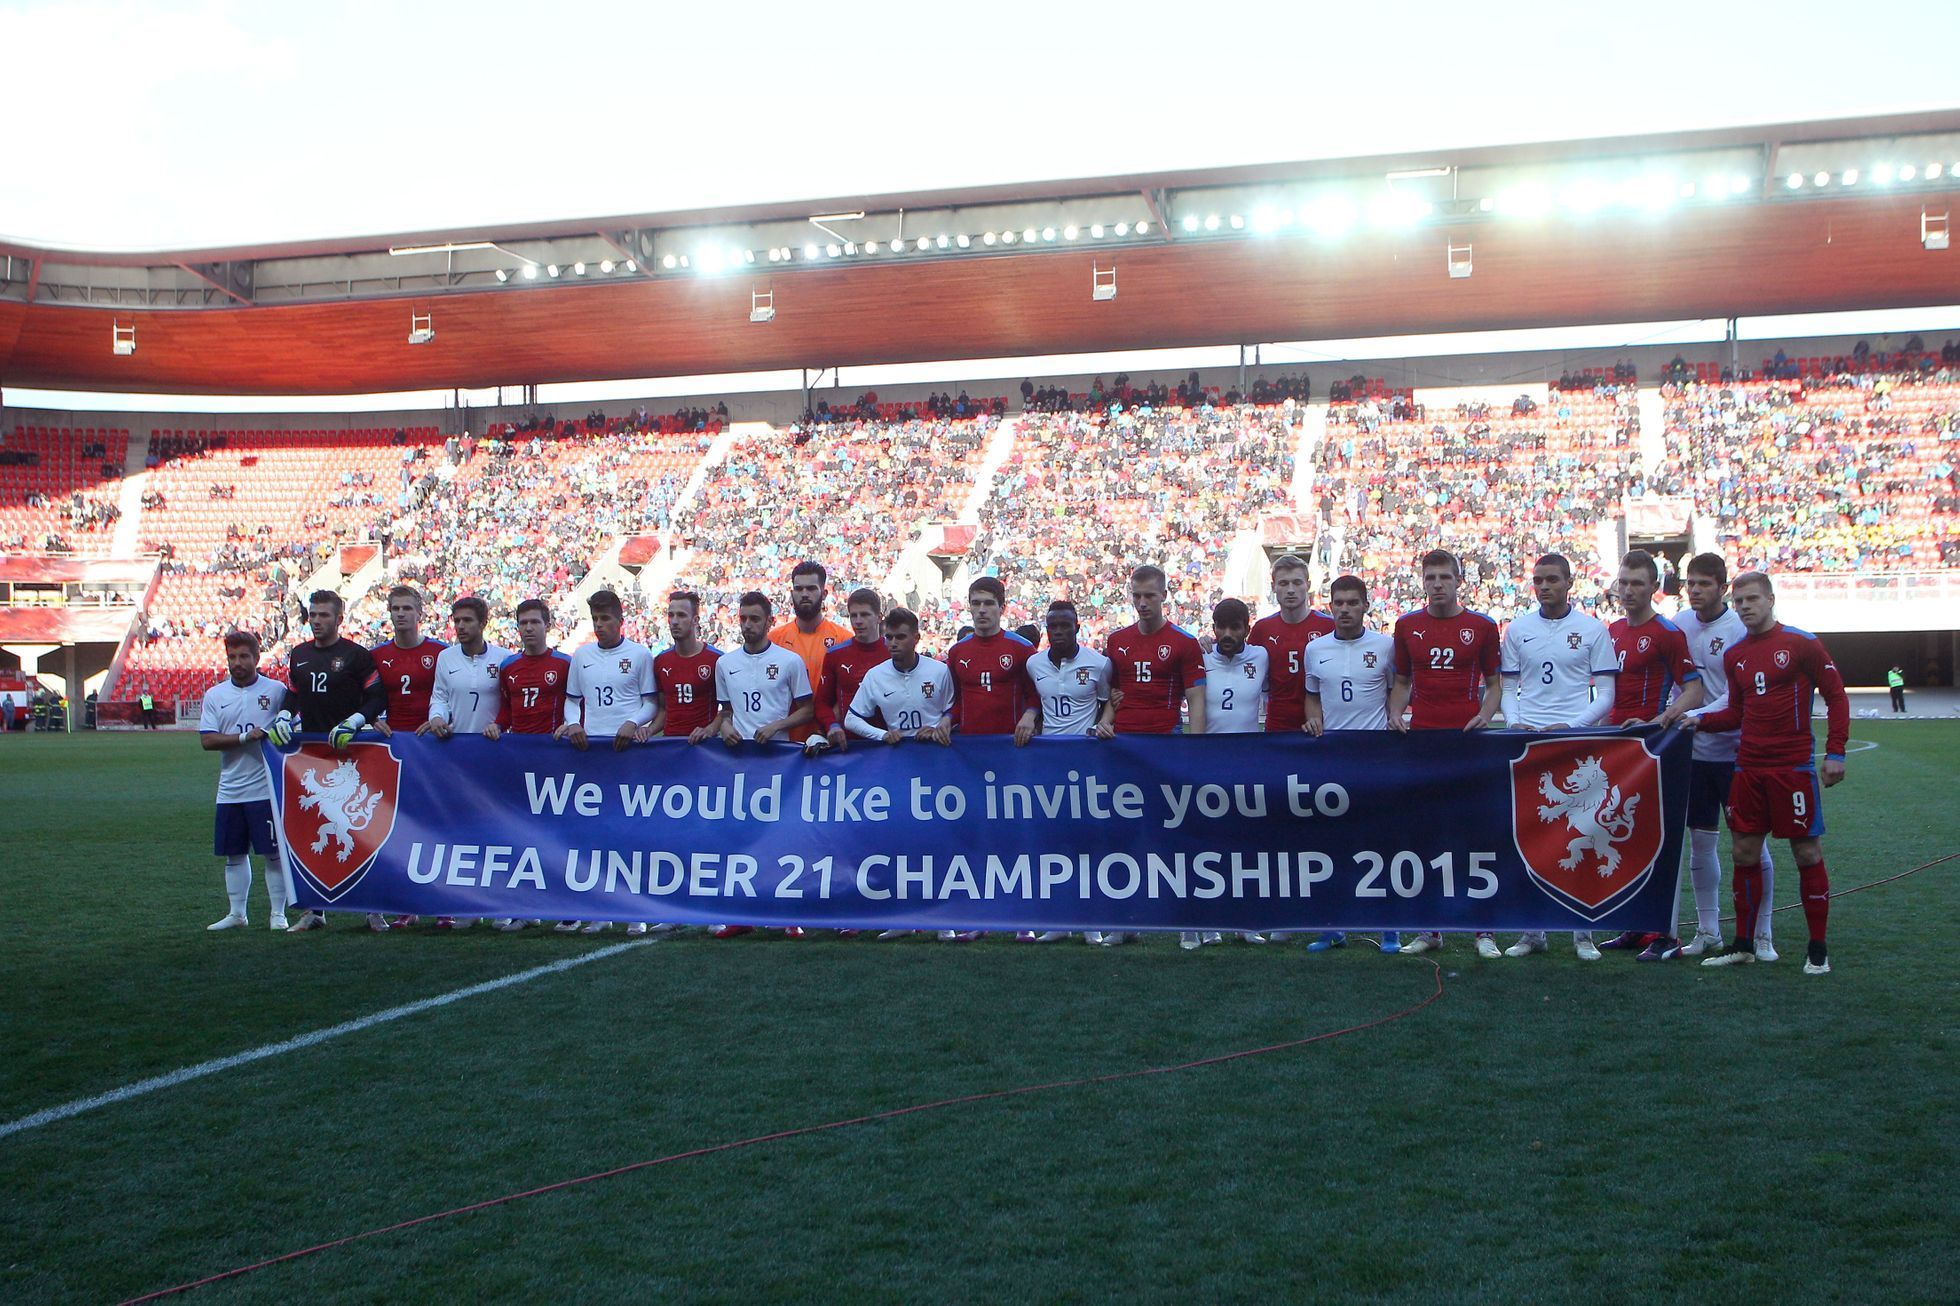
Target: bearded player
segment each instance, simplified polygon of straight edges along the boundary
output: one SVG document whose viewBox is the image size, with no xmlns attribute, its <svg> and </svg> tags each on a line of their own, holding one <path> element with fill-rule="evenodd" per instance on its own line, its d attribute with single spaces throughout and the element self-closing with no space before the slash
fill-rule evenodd
<svg viewBox="0 0 1960 1306">
<path fill-rule="evenodd" d="M 1719 731 L 1740 728 L 1741 736 L 1736 770 L 1728 802 L 1728 821 L 1733 837 L 1736 938 L 1726 949 L 1702 959 L 1703 966 L 1726 966 L 1757 961 L 1752 933 L 1762 901 L 1761 850 L 1767 836 L 1787 839 L 1799 869 L 1801 900 L 1809 935 L 1805 975 L 1830 973 L 1826 935 L 1830 893 L 1821 840 L 1825 832 L 1819 783 L 1830 788 L 1844 779 L 1850 705 L 1839 673 L 1817 636 L 1776 622 L 1774 590 L 1767 574 L 1751 571 L 1737 576 L 1732 592 L 1733 606 L 1750 634 L 1723 657 L 1729 697 L 1722 709 L 1703 712 L 1697 725 Z M 1825 759 L 1815 764 L 1811 719 L 1814 697 L 1821 692 L 1827 707 Z"/>
<path fill-rule="evenodd" d="M 1488 727 L 1502 705 L 1500 637 L 1497 626 L 1487 615 L 1465 609 L 1458 599 L 1462 578 L 1461 562 L 1451 553 L 1437 548 L 1423 555 L 1420 566 L 1426 606 L 1400 616 L 1394 626 L 1395 678 L 1387 709 L 1388 728 L 1401 732 L 1419 729 L 1480 730 Z M 1422 932 L 1401 950 L 1421 954 L 1443 946 L 1440 932 Z M 1490 932 L 1478 932 L 1475 943 L 1479 957 L 1498 958 L 1501 954 Z"/>
</svg>

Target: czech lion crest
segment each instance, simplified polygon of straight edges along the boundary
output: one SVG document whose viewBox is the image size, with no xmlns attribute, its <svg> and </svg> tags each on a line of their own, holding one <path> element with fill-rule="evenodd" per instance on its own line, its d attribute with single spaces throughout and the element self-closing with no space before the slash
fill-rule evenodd
<svg viewBox="0 0 1960 1306">
<path fill-rule="evenodd" d="M 306 743 L 284 759 L 282 793 L 282 833 L 289 860 L 330 902 L 348 890 L 363 876 L 392 833 L 401 766 L 386 743 L 355 743 L 343 754 L 336 754 L 326 744 Z"/>
<path fill-rule="evenodd" d="M 1532 742 L 1512 764 L 1514 838 L 1520 856 L 1535 881 L 1555 899 L 1591 921 L 1605 915 L 1648 880 L 1663 843 L 1660 763 L 1638 739 L 1559 738 Z"/>
</svg>

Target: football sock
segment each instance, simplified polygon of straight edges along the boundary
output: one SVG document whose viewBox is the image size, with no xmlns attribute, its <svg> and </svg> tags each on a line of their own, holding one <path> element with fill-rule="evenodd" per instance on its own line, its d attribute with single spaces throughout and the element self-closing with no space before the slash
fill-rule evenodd
<svg viewBox="0 0 1960 1306">
<path fill-rule="evenodd" d="M 226 888 L 232 915 L 242 917 L 246 916 L 247 900 L 251 882 L 251 872 L 249 856 L 240 855 L 227 857 L 224 869 Z"/>
<path fill-rule="evenodd" d="M 1822 860 L 1816 865 L 1799 867 L 1802 906 L 1808 926 L 1810 939 L 1814 944 L 1825 941 L 1830 902 L 1828 872 Z"/>
<path fill-rule="evenodd" d="M 290 899 L 289 886 L 285 872 L 275 859 L 267 859 L 264 865 L 264 872 L 271 912 L 276 915 L 282 915 L 287 911 Z"/>
<path fill-rule="evenodd" d="M 1696 909 L 1698 932 L 1720 937 L 1720 891 L 1721 867 L 1718 852 L 1719 835 L 1715 830 L 1691 830 L 1690 870 Z"/>
<path fill-rule="evenodd" d="M 1770 846 L 1766 840 L 1759 859 L 1761 870 L 1761 890 L 1754 939 L 1769 942 L 1773 936 L 1772 914 L 1774 910 L 1774 898 L 1773 893 L 1775 878 Z"/>
<path fill-rule="evenodd" d="M 1738 861 L 1733 865 L 1733 891 L 1736 915 L 1736 942 L 1740 944 L 1754 940 L 1753 927 L 1763 900 L 1762 891 L 1763 868 L 1761 863 L 1745 864 Z"/>
</svg>

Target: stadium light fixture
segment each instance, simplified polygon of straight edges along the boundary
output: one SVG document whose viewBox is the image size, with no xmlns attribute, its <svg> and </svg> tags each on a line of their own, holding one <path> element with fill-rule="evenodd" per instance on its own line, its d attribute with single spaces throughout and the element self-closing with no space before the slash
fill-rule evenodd
<svg viewBox="0 0 1960 1306">
<path fill-rule="evenodd" d="M 1234 230 L 1243 230 L 1245 226 L 1245 218 L 1239 214 L 1233 214 L 1228 219 L 1230 227 Z"/>
<path fill-rule="evenodd" d="M 819 247 L 813 243 L 807 243 L 804 247 L 804 257 L 807 259 L 815 259 L 819 253 Z"/>
<path fill-rule="evenodd" d="M 1199 219 L 1194 215 L 1186 215 L 1182 220 L 1182 228 L 1187 232 L 1194 232 L 1198 229 L 1199 223 Z"/>
<path fill-rule="evenodd" d="M 838 243 L 832 242 L 825 245 L 825 253 L 826 257 L 833 259 L 840 257 L 842 249 Z"/>
<path fill-rule="evenodd" d="M 523 277 L 527 280 L 535 280 L 538 274 L 538 267 L 534 264 L 527 264 L 522 270 Z"/>
<path fill-rule="evenodd" d="M 1718 177 L 1709 177 L 1703 184 L 1701 193 L 1707 199 L 1714 201 L 1720 201 L 1727 198 L 1730 193 L 1726 178 Z"/>
<path fill-rule="evenodd" d="M 1697 184 L 1691 181 L 1680 183 L 1678 190 L 1678 196 L 1682 199 L 1693 199 L 1697 193 Z"/>
<path fill-rule="evenodd" d="M 1043 229 L 1041 235 L 1044 242 L 1052 242 L 1056 239 L 1057 233 L 1055 228 L 1051 226 Z"/>
<path fill-rule="evenodd" d="M 1789 189 L 1794 190 L 1801 189 L 1806 181 L 1801 173 L 1791 173 L 1787 179 L 1786 184 Z"/>
<path fill-rule="evenodd" d="M 1915 166 L 1909 164 L 1901 167 L 1898 173 L 1899 179 L 1904 182 L 1910 182 L 1915 180 L 1917 174 Z"/>
<path fill-rule="evenodd" d="M 1205 230 L 1209 232 L 1216 231 L 1219 227 L 1221 223 L 1220 217 L 1214 213 L 1206 216 L 1203 225 Z"/>
<path fill-rule="evenodd" d="M 1337 197 L 1329 197 L 1316 201 L 1303 212 L 1303 219 L 1318 235 L 1329 238 L 1338 237 L 1351 229 L 1357 218 L 1355 207 L 1347 200 Z"/>
<path fill-rule="evenodd" d="M 1128 236 L 1130 229 L 1128 221 L 1119 221 L 1113 228 L 1114 235 L 1120 238 Z"/>
<path fill-rule="evenodd" d="M 1497 208 L 1506 215 L 1529 218 L 1542 216 L 1549 211 L 1552 198 L 1548 189 L 1541 184 L 1527 183 L 1500 193 L 1497 198 Z"/>
<path fill-rule="evenodd" d="M 987 246 L 991 246 L 995 244 L 997 239 L 996 233 L 991 231 L 983 232 L 982 239 L 983 245 Z"/>
<path fill-rule="evenodd" d="M 1872 171 L 1872 179 L 1875 184 L 1883 185 L 1888 184 L 1893 180 L 1894 170 L 1890 164 L 1878 164 Z"/>
<path fill-rule="evenodd" d="M 1849 186 L 1855 185 L 1858 182 L 1860 174 L 1857 169 L 1853 168 L 1845 171 L 1841 176 L 1840 181 L 1842 185 Z"/>
<path fill-rule="evenodd" d="M 1257 205 L 1252 212 L 1250 222 L 1252 230 L 1257 233 L 1268 233 L 1276 230 L 1279 224 L 1277 211 L 1272 205 Z"/>
<path fill-rule="evenodd" d="M 407 256 L 429 254 L 451 253 L 471 250 L 492 249 L 498 248 L 494 242 L 486 241 L 470 241 L 466 242 L 445 242 L 432 244 L 411 246 L 394 246 L 389 248 L 388 253 L 392 256 Z"/>
<path fill-rule="evenodd" d="M 637 262 L 633 259 L 628 259 L 625 264 L 625 270 L 629 273 L 634 273 L 638 271 L 638 267 Z"/>
<path fill-rule="evenodd" d="M 501 268 L 497 268 L 494 273 L 495 279 L 500 283 L 508 282 L 509 276 L 508 270 Z"/>
<path fill-rule="evenodd" d="M 936 244 L 939 249 L 945 249 L 949 247 L 951 243 L 949 236 L 942 233 L 936 239 Z"/>
<path fill-rule="evenodd" d="M 1069 225 L 1064 228 L 1062 234 L 1064 239 L 1068 241 L 1075 241 L 1079 235 L 1079 228 L 1073 225 Z"/>
<path fill-rule="evenodd" d="M 662 267 L 668 270 L 673 270 L 677 265 L 677 258 L 672 254 L 668 254 L 662 257 Z"/>
<path fill-rule="evenodd" d="M 560 269 L 558 265 L 554 264 L 549 264 L 546 269 L 547 275 L 552 278 L 556 278 L 560 276 Z"/>
<path fill-rule="evenodd" d="M 1022 243 L 1034 243 L 1037 239 L 1038 232 L 1032 228 L 1027 228 L 1021 234 Z"/>
<path fill-rule="evenodd" d="M 1017 232 L 1011 230 L 1006 230 L 1001 233 L 1001 242 L 1005 245 L 1011 245 L 1015 243 L 1018 238 Z"/>
<path fill-rule="evenodd" d="M 1925 175 L 1928 180 L 1936 180 L 1942 175 L 1943 167 L 1941 163 L 1936 162 L 1928 165 L 1925 171 Z"/>
<path fill-rule="evenodd" d="M 846 241 L 843 247 L 844 254 L 848 256 L 854 256 L 858 251 L 854 242 Z"/>
<path fill-rule="evenodd" d="M 1152 227 L 1148 220 L 1141 220 L 1135 224 L 1135 233 L 1139 236 L 1147 235 Z"/>
<path fill-rule="evenodd" d="M 770 262 L 780 262 L 781 252 L 779 248 L 772 247 L 768 252 L 768 257 Z"/>
<path fill-rule="evenodd" d="M 1731 194 L 1738 195 L 1746 193 L 1750 185 L 1750 179 L 1744 175 L 1738 174 L 1730 177 L 1729 189 Z"/>
<path fill-rule="evenodd" d="M 1102 223 L 1091 224 L 1090 233 L 1092 238 L 1097 239 L 1102 239 L 1105 233 L 1105 229 Z"/>
<path fill-rule="evenodd" d="M 1818 188 L 1826 188 L 1830 184 L 1831 178 L 1830 174 L 1825 171 L 1818 171 L 1812 178 L 1812 185 Z"/>
<path fill-rule="evenodd" d="M 1584 215 L 1592 214 L 1607 204 L 1609 195 L 1605 187 L 1596 180 L 1587 179 L 1569 185 L 1561 192 L 1560 199 L 1563 206 L 1572 212 Z"/>
<path fill-rule="evenodd" d="M 922 252 L 929 250 L 932 246 L 932 242 L 930 238 L 921 236 L 916 240 L 916 249 Z"/>
<path fill-rule="evenodd" d="M 958 248 L 963 249 L 969 248 L 971 241 L 969 235 L 962 233 L 955 236 L 955 243 Z"/>
<path fill-rule="evenodd" d="M 1479 198 L 1478 205 L 1479 212 L 1489 213 L 1495 210 L 1496 204 L 1494 197 L 1488 196 Z"/>
<path fill-rule="evenodd" d="M 1386 228 L 1406 228 L 1414 225 L 1434 210 L 1432 204 L 1412 196 L 1388 192 L 1377 196 L 1369 203 L 1368 216 L 1374 225 Z"/>
<path fill-rule="evenodd" d="M 577 261 L 573 266 L 573 271 L 575 275 L 582 276 L 586 275 L 586 264 L 582 261 Z"/>
<path fill-rule="evenodd" d="M 600 267 L 601 274 L 609 275 L 614 272 L 616 265 L 611 259 L 601 260 Z"/>
</svg>

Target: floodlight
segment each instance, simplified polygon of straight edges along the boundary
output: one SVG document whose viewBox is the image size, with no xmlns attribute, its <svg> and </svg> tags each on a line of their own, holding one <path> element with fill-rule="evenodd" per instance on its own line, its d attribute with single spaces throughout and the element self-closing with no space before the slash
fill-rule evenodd
<svg viewBox="0 0 1960 1306">
<path fill-rule="evenodd" d="M 1872 171 L 1872 180 L 1878 184 L 1889 184 L 1893 179 L 1893 167 L 1888 164 L 1879 164 Z"/>
<path fill-rule="evenodd" d="M 1136 234 L 1140 236 L 1145 235 L 1149 232 L 1151 225 L 1146 219 L 1136 224 L 1134 229 Z"/>
<path fill-rule="evenodd" d="M 1479 211 L 1487 213 L 1493 211 L 1496 206 L 1494 197 L 1486 196 L 1479 199 L 1478 204 Z"/>
<path fill-rule="evenodd" d="M 582 276 L 586 275 L 586 264 L 582 261 L 577 261 L 572 268 L 575 275 Z"/>
<path fill-rule="evenodd" d="M 1841 184 L 1848 186 L 1856 184 L 1859 179 L 1859 171 L 1854 168 L 1845 170 L 1840 179 Z"/>
<path fill-rule="evenodd" d="M 527 264 L 523 269 L 523 277 L 527 280 L 535 280 L 539 271 L 535 264 Z"/>
<path fill-rule="evenodd" d="M 997 239 L 996 234 L 990 231 L 983 233 L 982 240 L 984 245 L 991 246 L 995 244 Z"/>
<path fill-rule="evenodd" d="M 675 256 L 671 254 L 663 256 L 662 263 L 663 268 L 670 270 L 674 269 L 677 265 L 677 261 Z"/>
<path fill-rule="evenodd" d="M 932 243 L 930 238 L 926 237 L 919 237 L 916 242 L 916 248 L 920 251 L 925 251 L 931 248 Z"/>
<path fill-rule="evenodd" d="M 951 243 L 949 237 L 945 234 L 940 234 L 935 241 L 938 248 L 943 249 L 948 248 Z"/>
<path fill-rule="evenodd" d="M 1609 198 L 1606 188 L 1596 180 L 1584 180 L 1566 187 L 1559 198 L 1565 207 L 1579 214 L 1590 214 L 1604 206 Z"/>
<path fill-rule="evenodd" d="M 779 248 L 771 248 L 768 252 L 768 257 L 771 262 L 780 262 L 781 252 Z"/>
<path fill-rule="evenodd" d="M 1898 174 L 1901 181 L 1910 182 L 1916 179 L 1916 169 L 1914 165 L 1907 164 L 1901 167 Z"/>
<path fill-rule="evenodd" d="M 1068 241 L 1073 241 L 1077 239 L 1079 234 L 1079 228 L 1073 225 L 1069 225 L 1064 228 L 1062 234 L 1064 239 Z"/>
<path fill-rule="evenodd" d="M 1942 175 L 1943 165 L 1936 162 L 1928 165 L 1925 171 L 1925 177 L 1929 180 L 1936 180 Z"/>
<path fill-rule="evenodd" d="M 965 249 L 970 246 L 970 238 L 967 234 L 961 233 L 955 237 L 955 243 L 958 248 Z"/>
<path fill-rule="evenodd" d="M 1185 231 L 1190 232 L 1197 230 L 1199 223 L 1199 219 L 1194 215 L 1186 215 L 1182 220 L 1182 226 Z"/>
<path fill-rule="evenodd" d="M 1206 215 L 1203 225 L 1206 231 L 1216 231 L 1220 225 L 1221 220 L 1217 214 Z"/>
<path fill-rule="evenodd" d="M 1791 173 L 1787 179 L 1787 183 L 1788 188 L 1793 190 L 1800 189 L 1804 184 L 1804 178 L 1802 174 L 1798 173 Z"/>
<path fill-rule="evenodd" d="M 1234 230 L 1243 230 L 1245 225 L 1245 220 L 1243 216 L 1238 214 L 1234 214 L 1229 217 L 1229 225 Z"/>
<path fill-rule="evenodd" d="M 615 264 L 612 260 L 608 259 L 600 262 L 600 270 L 602 274 L 611 274 L 615 269 Z"/>
<path fill-rule="evenodd" d="M 840 245 L 834 242 L 825 245 L 825 253 L 827 257 L 833 259 L 839 257 L 842 252 Z"/>
<path fill-rule="evenodd" d="M 846 241 L 843 247 L 844 254 L 848 256 L 854 255 L 858 252 L 854 242 Z"/>
<path fill-rule="evenodd" d="M 1001 240 L 1004 245 L 1013 245 L 1019 237 L 1012 229 L 1001 232 Z"/>
<path fill-rule="evenodd" d="M 633 273 L 638 271 L 638 266 L 636 261 L 632 259 L 628 259 L 624 265 L 626 272 Z"/>
<path fill-rule="evenodd" d="M 1042 240 L 1049 242 L 1053 242 L 1056 238 L 1057 233 L 1055 228 L 1051 226 L 1043 229 L 1042 233 Z"/>
<path fill-rule="evenodd" d="M 1541 184 L 1527 183 L 1501 193 L 1497 198 L 1497 206 L 1505 214 L 1522 217 L 1540 217 L 1550 209 L 1551 195 L 1548 189 Z"/>
<path fill-rule="evenodd" d="M 495 278 L 499 283 L 503 283 L 507 282 L 509 278 L 509 272 L 505 269 L 500 268 L 495 270 Z"/>
<path fill-rule="evenodd" d="M 546 269 L 548 277 L 557 278 L 560 274 L 560 270 L 557 264 L 549 264 Z"/>
<path fill-rule="evenodd" d="M 1031 228 L 1024 230 L 1021 234 L 1021 238 L 1024 243 L 1033 243 L 1037 238 L 1037 233 L 1035 229 Z"/>
<path fill-rule="evenodd" d="M 1319 200 L 1303 212 L 1303 218 L 1320 236 L 1333 237 L 1343 234 L 1353 226 L 1357 215 L 1353 205 L 1344 199 L 1330 197 Z"/>
<path fill-rule="evenodd" d="M 1115 224 L 1114 233 L 1117 237 L 1124 237 L 1129 234 L 1130 228 L 1128 223 L 1126 221 Z"/>
<path fill-rule="evenodd" d="M 1812 178 L 1812 184 L 1819 188 L 1827 187 L 1830 183 L 1831 178 L 1829 173 L 1825 171 L 1818 171 Z"/>
<path fill-rule="evenodd" d="M 1103 238 L 1105 230 L 1103 224 L 1097 223 L 1091 225 L 1090 232 L 1092 238 L 1099 239 Z"/>
</svg>

